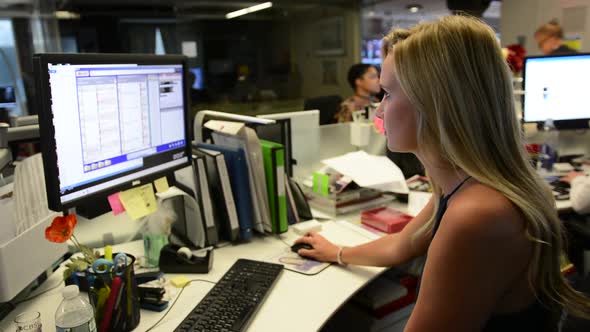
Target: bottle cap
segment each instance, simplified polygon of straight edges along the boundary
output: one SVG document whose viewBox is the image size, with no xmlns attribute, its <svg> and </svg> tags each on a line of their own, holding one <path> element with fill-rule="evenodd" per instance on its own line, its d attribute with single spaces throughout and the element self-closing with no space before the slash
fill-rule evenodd
<svg viewBox="0 0 590 332">
<path fill-rule="evenodd" d="M 79 289 L 77 285 L 68 285 L 70 286 L 66 286 L 62 291 L 62 294 L 65 299 L 71 299 L 77 297 L 79 294 Z"/>
</svg>

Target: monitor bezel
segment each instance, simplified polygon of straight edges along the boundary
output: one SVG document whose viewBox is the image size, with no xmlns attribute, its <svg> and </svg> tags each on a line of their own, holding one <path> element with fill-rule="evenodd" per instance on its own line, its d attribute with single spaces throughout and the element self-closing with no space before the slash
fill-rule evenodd
<svg viewBox="0 0 590 332">
<path fill-rule="evenodd" d="M 541 126 L 545 121 L 527 121 L 526 118 L 525 104 L 526 92 L 526 75 L 527 61 L 532 59 L 547 58 L 580 57 L 586 56 L 590 56 L 590 53 L 584 52 L 586 53 L 563 54 L 547 55 L 543 55 L 529 56 L 525 57 L 523 64 L 522 79 L 522 88 L 524 92 L 521 97 L 522 113 L 522 123 L 536 123 Z M 570 119 L 564 120 L 552 119 L 554 123 L 556 129 L 564 130 L 571 129 L 589 129 L 590 113 L 588 118 Z"/>
<path fill-rule="evenodd" d="M 34 66 L 38 95 L 36 106 L 39 118 L 40 136 L 40 145 L 43 158 L 44 171 L 48 204 L 49 208 L 55 211 L 64 211 L 94 199 L 104 197 L 109 194 L 118 192 L 142 184 L 149 183 L 160 177 L 168 175 L 174 171 L 191 165 L 190 112 L 190 104 L 188 88 L 188 66 L 187 57 L 180 55 L 123 54 L 66 54 L 46 53 L 34 55 Z M 164 65 L 182 65 L 183 79 L 183 93 L 185 126 L 185 137 L 186 143 L 184 149 L 188 161 L 144 176 L 138 177 L 120 184 L 62 203 L 61 198 L 56 146 L 52 112 L 48 64 L 57 64 L 61 63 L 78 65 L 107 64 Z M 93 182 L 97 185 L 127 175 L 123 173 Z"/>
</svg>

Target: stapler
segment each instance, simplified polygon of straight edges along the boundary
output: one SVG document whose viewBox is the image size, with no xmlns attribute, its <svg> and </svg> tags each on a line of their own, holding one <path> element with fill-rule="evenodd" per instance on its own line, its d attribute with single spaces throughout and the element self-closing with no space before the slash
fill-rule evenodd
<svg viewBox="0 0 590 332">
<path fill-rule="evenodd" d="M 182 247 L 174 244 L 168 244 L 163 247 L 160 253 L 159 263 L 160 271 L 167 273 L 208 273 L 212 267 L 213 261 L 213 252 L 212 248 L 205 250 L 205 256 L 195 255 L 186 247 Z"/>
</svg>

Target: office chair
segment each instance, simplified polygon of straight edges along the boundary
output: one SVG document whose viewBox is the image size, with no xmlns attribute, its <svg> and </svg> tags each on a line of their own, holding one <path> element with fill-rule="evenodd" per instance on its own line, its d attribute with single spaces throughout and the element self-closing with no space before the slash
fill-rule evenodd
<svg viewBox="0 0 590 332">
<path fill-rule="evenodd" d="M 424 167 L 414 154 L 410 153 L 404 153 L 394 152 L 387 150 L 385 155 L 399 167 L 406 178 L 409 178 L 417 174 L 421 175 L 425 175 Z"/>
<path fill-rule="evenodd" d="M 334 118 L 335 114 L 339 111 L 342 100 L 341 96 L 335 95 L 328 96 L 324 96 L 313 98 L 306 99 L 304 102 L 304 110 L 316 110 L 316 109 L 320 111 L 320 125 L 335 123 L 336 121 Z"/>
</svg>

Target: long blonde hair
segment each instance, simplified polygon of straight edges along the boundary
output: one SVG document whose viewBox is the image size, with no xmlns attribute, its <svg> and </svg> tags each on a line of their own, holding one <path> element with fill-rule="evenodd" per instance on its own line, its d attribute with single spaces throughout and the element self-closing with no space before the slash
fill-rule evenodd
<svg viewBox="0 0 590 332">
<path fill-rule="evenodd" d="M 463 16 L 449 16 L 434 22 L 422 23 L 408 30 L 393 29 L 383 40 L 382 57 L 392 53 L 394 58 L 394 66 L 401 86 L 417 113 L 417 138 L 420 152 L 439 154 L 454 167 L 462 170 L 480 182 L 503 193 L 524 215 L 526 236 L 532 242 L 533 250 L 528 270 L 528 280 L 535 294 L 544 304 L 557 310 L 562 307 L 575 316 L 590 317 L 590 301 L 570 287 L 560 271 L 560 257 L 564 244 L 563 231 L 550 190 L 532 167 L 524 148 L 525 143 L 517 122 L 513 94 L 511 73 L 505 61 L 493 30 L 477 19 Z M 432 231 L 434 215 L 417 234 L 424 234 Z M 435 197 L 441 197 L 441 188 L 433 182 Z"/>
</svg>

